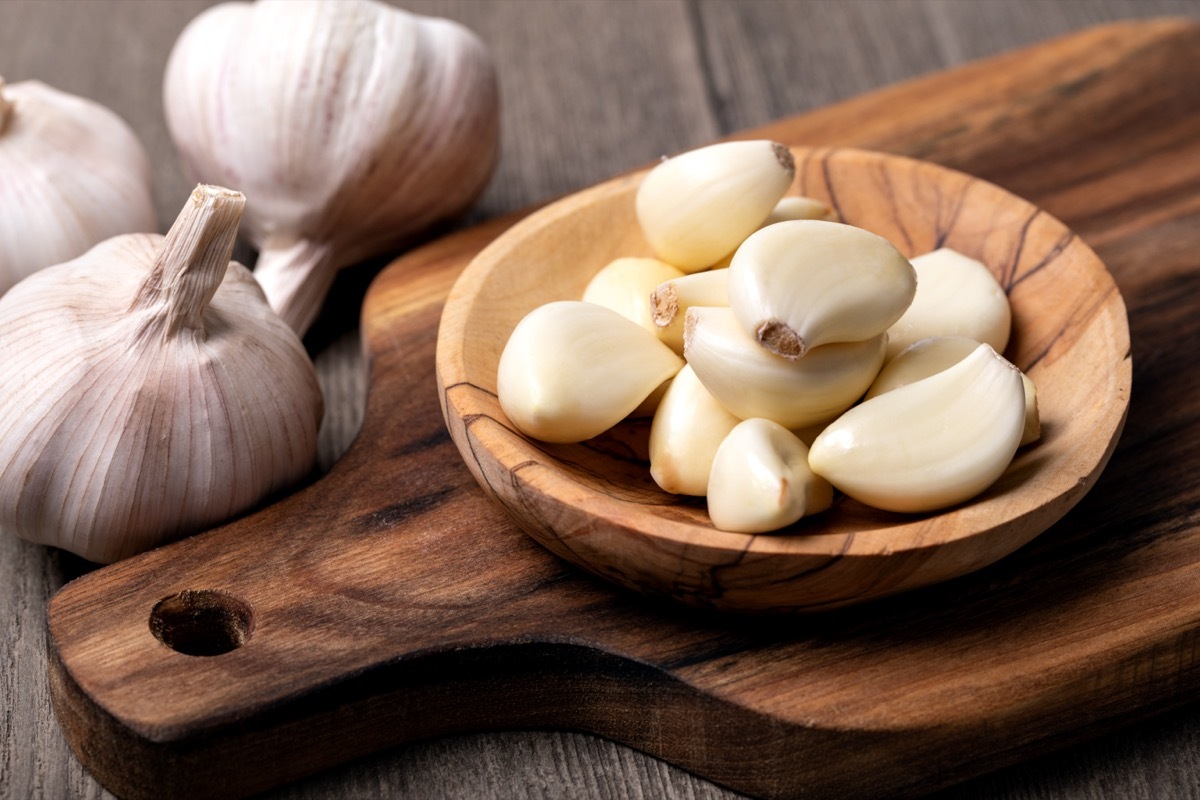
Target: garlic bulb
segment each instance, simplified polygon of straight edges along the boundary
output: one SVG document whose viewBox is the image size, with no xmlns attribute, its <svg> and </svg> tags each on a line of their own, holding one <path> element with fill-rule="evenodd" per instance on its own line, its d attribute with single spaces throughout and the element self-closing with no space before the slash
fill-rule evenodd
<svg viewBox="0 0 1200 800">
<path fill-rule="evenodd" d="M 0 206 L 0 294 L 39 269 L 73 259 L 105 239 L 124 233 L 151 232 L 158 230 L 148 160 L 143 147 L 127 124 L 108 108 L 32 80 L 7 85 L 0 79 Z"/>
<path fill-rule="evenodd" d="M 402 244 L 432 224 L 460 213 L 479 196 L 491 176 L 498 153 L 499 106 L 496 73 L 486 48 L 474 34 L 452 21 L 417 16 L 372 0 L 259 0 L 253 3 L 225 3 L 203 11 L 183 31 L 170 54 L 163 95 L 168 126 L 188 172 L 198 181 L 238 186 L 251 200 L 245 220 L 246 233 L 260 252 L 254 273 L 277 312 L 298 332 L 303 333 L 315 317 L 338 269 Z"/>
<path fill-rule="evenodd" d="M 0 526 L 25 539 L 64 548 L 95 562 L 110 562 L 229 519 L 306 475 L 314 462 L 323 403 L 313 367 L 297 335 L 272 312 L 248 270 L 229 260 L 245 198 L 218 187 L 197 187 L 165 238 L 155 234 L 131 234 L 108 239 L 77 259 L 41 271 L 19 283 L 0 300 L 0 408 Z"/>
</svg>

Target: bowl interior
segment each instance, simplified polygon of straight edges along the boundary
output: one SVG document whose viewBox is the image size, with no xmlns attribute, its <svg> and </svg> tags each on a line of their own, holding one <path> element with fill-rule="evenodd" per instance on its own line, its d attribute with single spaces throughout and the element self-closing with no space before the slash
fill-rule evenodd
<svg viewBox="0 0 1200 800">
<path fill-rule="evenodd" d="M 831 509 L 775 534 L 749 535 L 717 531 L 708 520 L 702 499 L 668 496 L 652 482 L 645 459 L 646 422 L 629 422 L 590 442 L 554 446 L 528 439 L 512 429 L 495 398 L 497 362 L 509 334 L 524 314 L 547 301 L 579 298 L 590 276 L 615 257 L 652 254 L 635 221 L 634 198 L 641 173 L 611 181 L 552 204 L 517 224 L 478 255 L 457 282 L 442 317 L 437 360 L 444 410 L 451 434 L 475 476 L 535 539 L 575 564 L 631 589 L 724 610 L 807 611 L 855 603 L 957 576 L 992 562 L 1022 545 L 1056 521 L 1087 492 L 1112 452 L 1127 410 L 1131 374 L 1125 305 L 1108 271 L 1088 247 L 1054 218 L 992 184 L 928 163 L 866 151 L 793 148 L 798 172 L 792 192 L 830 202 L 844 221 L 884 236 L 910 257 L 945 245 L 988 264 L 1008 293 L 1013 312 L 1013 333 L 1005 355 L 1035 381 L 1044 433 L 1037 443 L 1022 449 L 1001 479 L 979 498 L 937 514 L 907 515 L 876 511 L 844 497 Z"/>
</svg>

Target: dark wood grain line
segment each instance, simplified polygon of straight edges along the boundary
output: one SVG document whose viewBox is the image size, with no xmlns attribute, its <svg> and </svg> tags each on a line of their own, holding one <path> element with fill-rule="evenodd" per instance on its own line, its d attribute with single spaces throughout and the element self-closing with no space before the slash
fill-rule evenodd
<svg viewBox="0 0 1200 800">
<path fill-rule="evenodd" d="M 1017 261 L 1014 261 L 1013 269 L 1014 273 L 1010 278 L 1006 286 L 1006 292 L 1011 293 L 1015 287 L 1054 262 L 1076 238 L 1076 234 L 1068 229 L 1047 253 L 1036 263 L 1027 270 L 1018 276 L 1015 275 Z"/>
</svg>

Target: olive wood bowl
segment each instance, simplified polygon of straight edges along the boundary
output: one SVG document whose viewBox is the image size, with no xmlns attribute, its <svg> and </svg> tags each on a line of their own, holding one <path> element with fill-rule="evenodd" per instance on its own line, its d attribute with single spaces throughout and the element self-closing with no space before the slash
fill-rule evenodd
<svg viewBox="0 0 1200 800">
<path fill-rule="evenodd" d="M 552 445 L 526 438 L 507 419 L 495 397 L 497 362 L 509 334 L 526 312 L 553 299 L 578 299 L 591 276 L 614 257 L 651 254 L 636 221 L 633 198 L 644 171 L 610 181 L 548 205 L 507 230 L 468 265 L 449 295 L 441 320 L 436 361 L 443 412 L 451 435 L 478 482 L 543 546 L 588 571 L 636 591 L 722 611 L 814 611 L 857 603 L 971 573 L 1024 545 L 1066 514 L 1094 484 L 1116 445 L 1126 415 L 1131 387 L 1130 343 L 1125 305 L 1109 272 L 1089 247 L 1057 220 L 1029 203 L 989 183 L 933 164 L 855 149 L 793 149 L 798 170 L 792 192 L 825 200 L 847 222 L 883 235 L 910 257 L 945 245 L 986 263 L 1007 291 L 1013 311 L 1013 333 L 1005 355 L 1036 382 L 1042 423 L 1042 439 L 1021 449 L 1003 476 L 980 497 L 940 513 L 902 514 L 878 511 L 841 496 L 832 508 L 775 533 L 754 535 L 717 531 L 706 514 L 703 498 L 676 497 L 660 490 L 650 476 L 645 456 L 648 422 L 628 422 L 584 444 Z"/>
</svg>

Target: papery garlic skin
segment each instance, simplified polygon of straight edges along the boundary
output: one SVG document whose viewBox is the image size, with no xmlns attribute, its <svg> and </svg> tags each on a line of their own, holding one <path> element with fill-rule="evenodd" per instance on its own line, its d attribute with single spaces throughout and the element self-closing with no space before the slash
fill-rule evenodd
<svg viewBox="0 0 1200 800">
<path fill-rule="evenodd" d="M 685 357 L 702 383 L 725 408 L 742 419 L 758 417 L 772 420 L 790 429 L 798 429 L 832 418 L 848 408 L 864 394 L 882 366 L 886 345 L 886 334 L 863 341 L 825 345 L 812 349 L 801 359 L 789 360 L 768 352 L 746 334 L 729 308 L 693 307 L 687 313 L 685 337 Z"/>
<path fill-rule="evenodd" d="M 711 266 L 732 251 L 759 226 L 790 187 L 795 175 L 794 159 L 786 146 L 766 140 L 724 142 L 688 151 L 663 161 L 646 174 L 636 194 L 636 213 L 644 235 L 658 257 L 687 272 L 695 272 Z"/>
<path fill-rule="evenodd" d="M 831 423 L 812 443 L 808 460 L 813 471 L 850 496 L 870 506 L 890 511 L 917 512 L 937 510 L 971 499 L 993 484 L 1008 467 L 1022 439 L 1025 417 L 1024 389 L 1019 370 L 982 343 L 971 355 L 946 370 L 862 402 Z"/>
<path fill-rule="evenodd" d="M 414 15 L 374 0 L 258 0 L 253 3 L 226 3 L 206 9 L 185 28 L 170 54 L 163 86 L 167 124 L 189 174 L 197 180 L 237 186 L 251 198 L 244 229 L 260 253 L 254 272 L 274 308 L 301 334 L 315 317 L 338 269 L 401 245 L 432 224 L 459 214 L 481 194 L 494 170 L 499 144 L 498 80 L 487 48 L 471 31 L 451 21 Z"/>
<path fill-rule="evenodd" d="M 917 277 L 917 291 L 906 311 L 889 329 L 889 359 L 914 342 L 934 336 L 961 336 L 991 345 L 996 352 L 1003 353 L 1011 332 L 1011 308 L 1006 293 L 992 273 L 983 263 L 948 248 L 941 249 L 915 257 L 911 261 Z"/>
<path fill-rule="evenodd" d="M 94 102 L 58 90 L 34 80 L 7 85 L 0 78 L 0 207 L 0 294 L 38 270 L 76 258 L 101 241 L 125 233 L 154 232 L 158 229 L 148 160 L 144 148 L 128 125 L 110 110 Z"/>
<path fill-rule="evenodd" d="M 685 365 L 671 382 L 654 416 L 649 437 L 650 471 L 657 485 L 665 491 L 676 494 L 701 496 L 707 493 L 713 459 L 722 441 L 741 421 L 717 402 L 699 380 L 690 365 Z"/>
<path fill-rule="evenodd" d="M 682 271 L 657 259 L 627 257 L 616 259 L 602 267 L 590 280 L 583 293 L 581 300 L 610 308 L 652 332 L 657 332 L 652 305 L 652 294 L 659 285 L 685 275 Z"/>
<path fill-rule="evenodd" d="M 916 341 L 887 361 L 863 399 L 868 399 L 936 374 L 958 363 L 976 350 L 981 343 L 967 337 L 955 336 L 939 336 Z M 1033 381 L 1025 374 L 1021 373 L 1025 399 L 1025 422 L 1020 446 L 1028 445 L 1040 438 L 1041 429 L 1036 387 Z"/>
<path fill-rule="evenodd" d="M 770 225 L 749 236 L 736 251 L 730 265 L 728 290 L 730 306 L 745 330 L 769 351 L 788 358 L 800 358 L 810 349 L 825 344 L 866 340 L 883 333 L 906 311 L 916 292 L 916 273 L 909 262 L 888 240 L 860 228 L 821 220 L 793 220 Z"/>
<path fill-rule="evenodd" d="M 714 457 L 707 489 L 708 513 L 715 527 L 729 532 L 764 533 L 779 530 L 810 514 L 830 508 L 833 493 L 831 485 L 812 471 L 808 462 L 808 449 L 798 437 L 777 423 L 762 419 L 748 419 L 738 424 L 721 443 Z"/>
<path fill-rule="evenodd" d="M 219 187 L 199 187 L 167 236 L 134 233 L 107 240 L 75 260 L 37 272 L 0 299 L 0 405 L 7 411 L 0 419 L 0 527 L 30 541 L 61 547 L 94 562 L 108 563 L 227 520 L 309 474 L 314 462 L 323 402 L 313 366 L 295 333 L 272 312 L 249 271 L 229 259 L 244 198 Z"/>
<path fill-rule="evenodd" d="M 678 353 L 683 353 L 686 311 L 693 306 L 728 306 L 728 269 L 714 269 L 685 275 L 662 283 L 653 290 L 650 300 L 654 325 L 660 339 Z"/>
<path fill-rule="evenodd" d="M 503 412 L 522 433 L 542 441 L 559 443 L 578 442 L 597 436 L 629 415 L 656 389 L 680 370 L 684 362 L 645 328 L 606 307 L 580 301 L 555 301 L 534 309 L 518 323 L 502 351 L 497 371 L 497 394 Z"/>
</svg>

